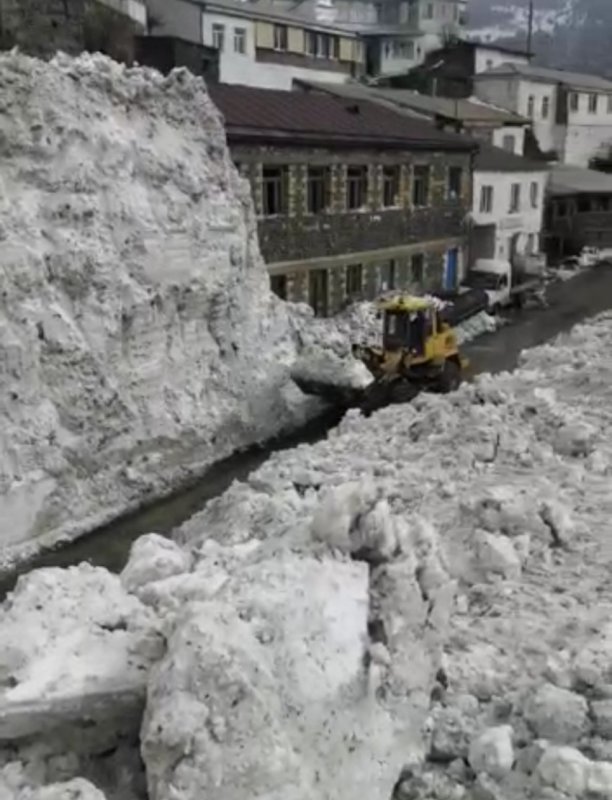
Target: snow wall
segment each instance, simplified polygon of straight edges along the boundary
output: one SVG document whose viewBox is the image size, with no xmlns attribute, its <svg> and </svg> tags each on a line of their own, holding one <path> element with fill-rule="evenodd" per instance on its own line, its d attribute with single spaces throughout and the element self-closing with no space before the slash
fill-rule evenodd
<svg viewBox="0 0 612 800">
<path fill-rule="evenodd" d="M 293 360 L 294 346 L 286 307 L 270 294 L 267 274 L 259 253 L 250 193 L 231 163 L 220 118 L 201 81 L 181 70 L 166 78 L 151 70 L 127 69 L 102 56 L 56 57 L 50 64 L 13 53 L 0 55 L 0 150 L 0 540 L 4 563 L 63 537 L 73 537 L 178 484 L 243 445 L 267 438 L 301 421 L 305 399 L 287 381 L 287 365 Z"/>
</svg>

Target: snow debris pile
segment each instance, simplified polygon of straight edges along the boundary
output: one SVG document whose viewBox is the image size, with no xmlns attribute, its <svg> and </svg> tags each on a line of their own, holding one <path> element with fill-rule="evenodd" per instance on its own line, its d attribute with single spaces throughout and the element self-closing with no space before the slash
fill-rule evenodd
<svg viewBox="0 0 612 800">
<path fill-rule="evenodd" d="M 221 121 L 200 80 L 180 69 L 167 78 L 147 69 L 127 69 L 98 54 L 73 60 L 60 54 L 48 64 L 13 52 L 0 55 L 2 162 L 0 202 L 0 344 L 3 367 L 0 401 L 3 441 L 0 451 L 0 538 L 5 561 L 63 537 L 77 535 L 149 497 L 170 489 L 207 465 L 242 446 L 277 434 L 280 429 L 302 423 L 309 404 L 289 380 L 288 369 L 295 356 L 297 323 L 269 291 L 268 278 L 258 248 L 250 193 L 231 163 Z"/>
<path fill-rule="evenodd" d="M 612 315 L 604 315 L 557 342 L 526 353 L 516 373 L 482 377 L 449 396 L 421 395 L 410 405 L 386 408 L 367 419 L 351 411 L 326 441 L 273 455 L 246 483 L 237 483 L 176 531 L 173 542 L 152 534 L 137 541 L 119 583 L 92 569 L 42 571 L 21 583 L 0 618 L 0 640 L 6 644 L 3 718 L 19 711 L 20 692 L 35 704 L 45 701 L 60 653 L 75 668 L 62 671 L 62 694 L 79 693 L 90 677 L 105 688 L 135 668 L 149 677 L 141 740 L 150 800 L 241 800 L 248 796 L 304 800 L 366 796 L 378 800 L 601 798 L 612 796 L 611 613 L 609 521 L 611 464 Z M 8 646 L 16 635 L 11 606 L 23 608 L 20 618 L 40 636 L 39 608 L 32 608 L 28 581 L 38 581 L 48 619 L 64 615 L 72 595 L 83 630 L 75 643 L 63 622 L 57 626 L 57 647 Z M 26 743 L 12 741 L 11 768 L 32 767 Z M 108 691 L 105 706 L 121 715 L 122 703 Z M 99 609 L 93 586 L 108 597 L 106 617 Z M 53 781 L 91 777 L 78 769 Z M 156 650 L 161 635 L 168 644 L 163 654 Z M 99 709 L 88 714 L 97 723 Z"/>
</svg>

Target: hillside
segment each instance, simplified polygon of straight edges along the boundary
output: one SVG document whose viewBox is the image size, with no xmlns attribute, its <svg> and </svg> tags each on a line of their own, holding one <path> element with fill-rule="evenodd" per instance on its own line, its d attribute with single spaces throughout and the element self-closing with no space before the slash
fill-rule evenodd
<svg viewBox="0 0 612 800">
<path fill-rule="evenodd" d="M 533 49 L 538 63 L 568 69 L 573 69 L 612 76 L 612 52 L 609 47 L 609 31 L 612 24 L 612 4 L 607 0 L 535 0 Z M 474 38 L 524 46 L 527 34 L 528 0 L 513 0 L 504 5 L 486 0 L 470 0 L 469 8 L 470 32 Z"/>
</svg>

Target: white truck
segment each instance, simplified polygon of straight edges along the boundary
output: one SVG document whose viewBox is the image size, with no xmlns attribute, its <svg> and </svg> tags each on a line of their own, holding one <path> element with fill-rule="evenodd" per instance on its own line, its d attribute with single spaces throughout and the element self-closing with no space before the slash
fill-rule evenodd
<svg viewBox="0 0 612 800">
<path fill-rule="evenodd" d="M 503 259 L 477 259 L 467 275 L 464 283 L 472 289 L 478 289 L 485 290 L 488 298 L 488 310 L 493 313 L 510 306 L 521 307 L 528 296 L 541 297 L 544 285 L 545 275 L 545 261 L 543 257 L 530 256 L 516 259 L 514 263 Z"/>
</svg>

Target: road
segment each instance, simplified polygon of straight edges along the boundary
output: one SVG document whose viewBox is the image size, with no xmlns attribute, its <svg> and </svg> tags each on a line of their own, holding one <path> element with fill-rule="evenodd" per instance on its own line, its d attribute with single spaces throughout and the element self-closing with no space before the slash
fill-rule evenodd
<svg viewBox="0 0 612 800">
<path fill-rule="evenodd" d="M 85 561 L 119 572 L 126 562 L 131 544 L 138 536 L 153 531 L 166 535 L 206 505 L 209 500 L 225 491 L 234 480 L 243 480 L 275 451 L 324 438 L 330 428 L 337 424 L 341 415 L 335 411 L 290 437 L 234 456 L 212 467 L 197 483 L 172 497 L 161 500 L 142 510 L 125 517 L 57 550 L 46 552 L 0 578 L 0 599 L 13 588 L 19 574 L 42 566 L 67 566 Z M 549 289 L 550 308 L 515 312 L 508 325 L 491 334 L 487 334 L 463 348 L 471 363 L 471 374 L 511 370 L 516 366 L 522 350 L 535 346 L 571 329 L 578 322 L 612 307 L 612 267 L 600 267 L 566 282 L 554 284 Z"/>
</svg>

